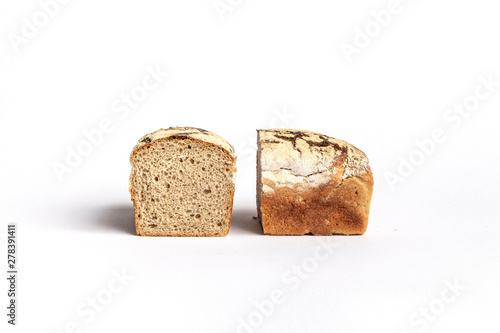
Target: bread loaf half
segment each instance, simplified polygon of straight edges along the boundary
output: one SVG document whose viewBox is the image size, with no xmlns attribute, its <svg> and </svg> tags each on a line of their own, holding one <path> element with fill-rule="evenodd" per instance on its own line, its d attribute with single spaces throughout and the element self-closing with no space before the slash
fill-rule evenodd
<svg viewBox="0 0 500 333">
<path fill-rule="evenodd" d="M 258 130 L 257 177 L 257 202 L 259 219 L 266 235 L 300 235 L 363 234 L 367 227 L 373 184 L 372 172 L 368 164 L 368 159 L 363 152 L 346 142 L 328 137 L 314 132 L 284 129 Z"/>
<path fill-rule="evenodd" d="M 134 206 L 135 221 L 137 234 L 143 236 L 225 236 L 229 231 L 235 182 L 236 160 L 233 147 L 220 136 L 202 129 L 186 127 L 174 127 L 167 129 L 162 129 L 142 137 L 133 149 L 130 158 L 132 169 L 129 182 L 131 195 Z"/>
</svg>

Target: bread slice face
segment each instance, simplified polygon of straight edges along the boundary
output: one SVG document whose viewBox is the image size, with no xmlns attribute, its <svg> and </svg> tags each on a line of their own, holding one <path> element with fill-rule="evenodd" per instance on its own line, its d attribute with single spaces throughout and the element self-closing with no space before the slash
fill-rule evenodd
<svg viewBox="0 0 500 333">
<path fill-rule="evenodd" d="M 134 211 L 137 234 L 143 236 L 226 236 L 229 230 L 235 184 L 236 160 L 233 147 L 221 137 L 211 132 L 202 129 L 187 127 L 173 127 L 166 129 L 162 129 L 141 138 L 133 149 L 130 158 L 132 169 L 129 180 L 131 197 L 134 204 Z"/>
<path fill-rule="evenodd" d="M 373 189 L 373 178 L 368 159 L 363 152 L 347 142 L 309 131 L 285 129 L 258 130 L 257 175 L 257 198 L 258 216 L 263 228 L 264 235 L 302 235 L 306 234 L 321 235 L 343 234 L 348 235 L 363 234 L 367 228 L 370 205 Z"/>
</svg>

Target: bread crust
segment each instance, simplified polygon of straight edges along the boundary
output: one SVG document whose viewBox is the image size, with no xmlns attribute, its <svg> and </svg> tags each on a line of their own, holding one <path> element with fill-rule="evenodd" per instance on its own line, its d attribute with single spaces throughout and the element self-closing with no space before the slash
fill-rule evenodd
<svg viewBox="0 0 500 333">
<path fill-rule="evenodd" d="M 202 141 L 219 147 L 225 150 L 235 159 L 236 157 L 234 147 L 221 137 L 214 133 L 203 129 L 191 127 L 172 127 L 165 129 L 161 129 L 143 136 L 134 147 L 131 154 L 132 155 L 141 149 L 155 141 L 161 139 L 190 139 Z"/>
<path fill-rule="evenodd" d="M 216 134 L 208 131 L 197 128 L 185 127 L 172 127 L 167 129 L 163 129 L 146 135 L 141 138 L 132 150 L 130 157 L 131 164 L 136 155 L 141 151 L 146 149 L 150 146 L 160 141 L 183 141 L 187 143 L 192 142 L 200 142 L 205 145 L 215 147 L 220 149 L 230 158 L 233 174 L 235 176 L 236 170 L 236 157 L 233 146 Z M 216 237 L 225 236 L 229 233 L 235 187 L 234 177 L 230 189 L 230 200 L 227 209 L 228 212 L 225 221 L 227 227 L 223 234 L 218 235 L 208 234 L 184 234 L 181 236 L 190 237 Z M 131 196 L 131 200 L 134 205 L 134 215 L 136 231 L 137 235 L 142 236 L 157 236 L 155 235 L 145 235 L 140 233 L 139 226 L 139 220 L 138 213 L 136 209 L 136 195 L 133 190 L 132 183 L 132 172 L 129 181 L 129 192 Z"/>
<path fill-rule="evenodd" d="M 262 164 L 258 169 L 261 179 L 258 185 L 258 198 L 259 218 L 265 235 L 324 235 L 341 234 L 348 235 L 363 234 L 367 228 L 370 205 L 373 189 L 373 176 L 366 157 L 362 151 L 343 141 L 330 138 L 314 132 L 276 129 L 278 130 L 259 130 L 259 147 L 258 162 Z M 305 142 L 296 142 L 291 140 L 302 140 Z M 298 147 L 300 152 L 294 152 Z"/>
</svg>

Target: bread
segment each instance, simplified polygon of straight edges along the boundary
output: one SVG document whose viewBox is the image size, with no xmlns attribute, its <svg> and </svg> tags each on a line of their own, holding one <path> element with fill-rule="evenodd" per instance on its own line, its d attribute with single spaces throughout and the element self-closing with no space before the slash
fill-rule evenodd
<svg viewBox="0 0 500 333">
<path fill-rule="evenodd" d="M 258 130 L 257 175 L 257 195 L 258 217 L 265 235 L 302 235 L 306 234 L 321 235 L 343 234 L 348 235 L 364 233 L 367 227 L 370 204 L 373 188 L 373 177 L 366 155 L 360 150 L 346 142 L 328 137 L 314 132 L 284 129 Z"/>
<path fill-rule="evenodd" d="M 235 184 L 236 158 L 233 147 L 220 136 L 202 129 L 187 127 L 174 127 L 167 129 L 162 129 L 142 137 L 132 151 L 130 158 L 132 169 L 129 180 L 131 197 L 134 204 L 134 211 L 137 234 L 143 236 L 226 236 L 229 230 Z"/>
</svg>

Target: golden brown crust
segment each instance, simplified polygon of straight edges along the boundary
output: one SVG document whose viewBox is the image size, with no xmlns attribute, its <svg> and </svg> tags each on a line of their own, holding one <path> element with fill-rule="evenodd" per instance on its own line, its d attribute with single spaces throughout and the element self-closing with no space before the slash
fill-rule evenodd
<svg viewBox="0 0 500 333">
<path fill-rule="evenodd" d="M 144 149 L 148 149 L 149 146 L 160 141 L 180 141 L 191 142 L 196 141 L 208 146 L 216 147 L 229 157 L 232 163 L 233 171 L 234 175 L 236 171 L 236 157 L 232 152 L 232 151 L 218 144 L 187 135 L 182 135 L 180 136 L 168 136 L 162 137 L 146 142 L 140 145 L 136 145 L 132 151 L 130 157 L 130 161 L 132 162 L 136 154 L 137 154 Z M 233 180 L 231 191 L 231 196 L 228 208 L 228 215 L 226 218 L 226 223 L 227 227 L 224 233 L 219 235 L 207 234 L 187 234 L 181 235 L 187 237 L 213 237 L 226 236 L 229 232 L 232 210 L 235 187 L 234 178 Z M 141 234 L 139 228 L 139 220 L 138 213 L 135 208 L 136 207 L 135 200 L 135 194 L 129 181 L 129 192 L 131 195 L 131 200 L 134 205 L 134 214 L 136 233 L 140 236 L 159 236 L 157 235 Z M 212 134 L 211 132 L 205 131 L 206 132 Z M 145 136 L 140 141 L 144 140 Z"/>
<path fill-rule="evenodd" d="M 339 182 L 334 180 L 317 188 L 312 188 L 306 191 L 297 192 L 293 188 L 287 187 L 275 188 L 273 193 L 263 192 L 261 208 L 262 214 L 262 226 L 265 235 L 302 235 L 306 234 L 321 235 L 344 234 L 348 235 L 363 234 L 367 227 L 370 204 L 373 188 L 373 178 L 371 170 L 361 177 L 350 177 Z"/>
</svg>

